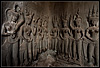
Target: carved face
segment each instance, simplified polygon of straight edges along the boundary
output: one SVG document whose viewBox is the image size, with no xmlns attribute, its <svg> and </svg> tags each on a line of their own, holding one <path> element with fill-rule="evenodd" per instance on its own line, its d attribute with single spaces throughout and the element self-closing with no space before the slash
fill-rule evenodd
<svg viewBox="0 0 100 68">
<path fill-rule="evenodd" d="M 11 29 L 11 26 L 6 26 L 7 30 L 10 31 L 11 31 L 12 27 Z"/>
<path fill-rule="evenodd" d="M 29 16 L 29 12 L 25 9 L 25 15 L 28 16 Z"/>
<path fill-rule="evenodd" d="M 11 16 L 11 12 L 8 11 L 7 16 L 10 17 Z"/>
<path fill-rule="evenodd" d="M 98 21 L 99 20 L 94 19 L 92 20 L 91 21 L 91 22 L 93 26 L 96 25 L 97 25 Z"/>
<path fill-rule="evenodd" d="M 21 10 L 19 6 L 16 6 L 15 9 L 16 12 L 20 12 L 20 10 Z"/>
<path fill-rule="evenodd" d="M 44 21 L 43 26 L 45 27 L 49 26 L 48 25 L 47 21 Z"/>
<path fill-rule="evenodd" d="M 16 21 L 17 17 L 13 16 L 12 17 L 12 21 Z"/>
<path fill-rule="evenodd" d="M 16 14 L 12 14 L 12 21 L 14 21 L 14 22 L 18 19 L 18 15 Z"/>
<path fill-rule="evenodd" d="M 8 10 L 7 13 L 7 18 L 10 22 L 12 18 L 12 10 Z"/>
<path fill-rule="evenodd" d="M 64 27 L 67 27 L 67 25 L 68 24 L 64 23 Z"/>
<path fill-rule="evenodd" d="M 77 18 L 76 21 L 76 25 L 79 26 L 80 26 L 81 22 L 81 18 Z"/>
<path fill-rule="evenodd" d="M 38 25 L 41 26 L 42 24 L 42 19 L 39 19 L 38 21 Z"/>
<path fill-rule="evenodd" d="M 28 36 L 30 36 L 31 32 L 31 29 L 30 28 L 26 28 L 25 31 Z"/>
</svg>

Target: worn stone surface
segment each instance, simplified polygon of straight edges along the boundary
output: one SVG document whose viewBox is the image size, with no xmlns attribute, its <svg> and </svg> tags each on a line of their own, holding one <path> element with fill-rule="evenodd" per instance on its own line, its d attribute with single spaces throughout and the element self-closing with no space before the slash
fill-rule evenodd
<svg viewBox="0 0 100 68">
<path fill-rule="evenodd" d="M 61 2 L 63 1 L 57 2 L 49 2 L 43 1 L 45 2 L 37 1 L 2 1 L 1 4 L 1 16 L 2 14 L 1 21 L 1 36 L 2 34 L 1 41 L 1 50 L 2 66 L 28 66 L 39 67 L 37 66 L 44 67 L 42 66 L 49 67 L 76 67 L 85 66 L 83 67 L 98 66 L 99 64 L 99 2 L 97 1 L 79 1 L 73 2 L 75 1 L 71 1 Z"/>
</svg>

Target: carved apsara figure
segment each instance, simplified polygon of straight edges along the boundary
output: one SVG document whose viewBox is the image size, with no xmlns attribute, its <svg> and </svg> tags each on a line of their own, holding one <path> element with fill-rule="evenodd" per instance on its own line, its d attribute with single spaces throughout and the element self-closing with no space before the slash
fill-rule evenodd
<svg viewBox="0 0 100 68">
<path fill-rule="evenodd" d="M 86 37 L 90 40 L 89 47 L 89 54 L 88 61 L 90 65 L 93 65 L 93 57 L 92 57 L 94 53 L 95 61 L 96 61 L 95 64 L 96 65 L 98 66 L 99 64 L 99 27 L 97 25 L 99 20 L 97 15 L 96 17 L 96 14 L 98 13 L 96 13 L 94 9 L 93 8 L 92 14 L 89 18 L 89 24 L 90 24 L 92 25 L 88 27 L 86 31 Z"/>
<path fill-rule="evenodd" d="M 37 59 L 36 58 L 36 54 L 37 50 L 36 48 L 37 44 L 36 46 L 37 40 L 36 42 L 37 32 L 37 25 L 39 18 L 37 18 L 33 17 L 32 23 L 31 26 L 33 31 L 32 36 L 33 39 L 32 44 L 33 48 L 32 46 L 33 56 L 33 60 Z"/>
<path fill-rule="evenodd" d="M 73 48 L 75 49 L 73 50 L 74 52 L 74 59 L 73 57 L 74 60 L 78 59 L 80 63 L 81 66 L 82 64 L 82 58 L 81 60 L 82 56 L 82 39 L 84 35 L 84 33 L 83 29 L 82 29 L 80 24 L 81 24 L 82 19 L 79 15 L 78 12 L 75 18 L 75 21 L 74 21 L 76 25 L 74 28 L 70 23 L 70 25 L 74 32 L 73 31 L 74 34 L 74 38 L 75 40 L 74 43 L 73 47 L 74 46 Z M 79 53 L 76 53 L 76 49 L 77 51 Z M 77 46 L 77 50 L 76 48 Z M 76 57 L 77 57 L 77 58 L 76 59 Z"/>
<path fill-rule="evenodd" d="M 18 5 L 14 4 L 14 9 L 9 9 L 7 10 L 7 14 L 8 22 L 6 23 L 4 23 L 4 25 L 2 29 L 2 33 L 5 35 L 9 35 L 7 34 L 11 35 L 8 37 L 11 39 L 8 39 L 9 41 L 4 43 L 4 45 L 7 43 L 9 44 L 9 42 L 11 46 L 6 46 L 10 48 L 11 48 L 9 53 L 7 54 L 7 58 L 8 58 L 10 59 L 7 59 L 7 64 L 9 67 L 12 63 L 10 62 L 13 62 L 13 65 L 18 65 L 18 42 L 19 38 L 18 34 L 18 30 L 23 23 L 24 21 L 23 17 L 22 19 L 22 20 L 18 22 L 19 15 L 18 11 L 20 11 L 20 9 Z M 10 58 L 13 57 L 13 60 L 11 59 Z M 23 14 L 19 14 L 22 15 L 23 16 Z M 10 54 L 11 52 L 12 54 L 13 55 Z M 6 24 L 7 24 L 7 25 L 6 26 Z M 8 48 L 8 50 L 9 50 L 9 49 Z"/>
<path fill-rule="evenodd" d="M 68 48 L 69 42 L 70 30 L 68 27 L 67 22 L 68 24 L 68 20 L 66 16 L 65 19 L 63 17 L 62 21 L 63 19 L 63 24 L 64 28 L 62 28 L 63 35 L 62 37 L 62 34 L 60 34 L 63 41 L 62 48 L 62 52 L 64 53 L 63 56 L 64 58 L 64 56 L 68 58 Z"/>
<path fill-rule="evenodd" d="M 31 41 L 32 41 L 31 34 L 32 33 L 32 29 L 30 25 L 31 22 L 34 14 L 31 15 L 30 16 L 26 9 L 25 9 L 25 24 L 21 27 L 21 33 L 22 33 L 23 41 L 22 44 L 20 45 L 20 59 L 22 64 L 24 63 L 27 64 L 27 62 L 32 60 L 32 49 L 31 48 L 32 48 Z M 23 55 L 25 55 L 23 56 Z M 24 58 L 23 58 L 24 57 Z"/>
<path fill-rule="evenodd" d="M 52 19 L 53 27 L 50 32 L 51 37 L 52 35 L 52 41 L 51 39 L 52 43 L 51 45 L 53 46 L 51 46 L 52 50 L 53 50 L 57 51 L 57 47 L 58 35 L 58 27 L 57 26 L 58 22 L 57 18 L 54 17 L 53 21 Z"/>
<path fill-rule="evenodd" d="M 44 34 L 43 39 L 43 49 L 45 52 L 48 48 L 48 21 L 46 20 L 44 20 L 42 25 L 43 29 L 43 36 Z"/>
<path fill-rule="evenodd" d="M 42 41 L 43 43 L 43 30 L 42 23 L 42 19 L 39 19 L 38 22 L 37 35 L 36 39 L 37 38 L 36 42 L 37 40 L 37 47 L 36 45 L 38 53 L 41 53 L 43 45 Z"/>
</svg>

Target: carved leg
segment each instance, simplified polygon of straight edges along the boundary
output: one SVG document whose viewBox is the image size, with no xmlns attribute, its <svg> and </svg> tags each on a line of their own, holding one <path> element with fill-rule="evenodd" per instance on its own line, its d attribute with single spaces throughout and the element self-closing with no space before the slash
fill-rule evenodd
<svg viewBox="0 0 100 68">
<path fill-rule="evenodd" d="M 76 60 L 76 41 L 74 41 L 73 44 L 73 58 L 75 62 Z"/>
<path fill-rule="evenodd" d="M 34 60 L 36 60 L 38 49 L 36 45 L 34 52 Z"/>
<path fill-rule="evenodd" d="M 58 56 L 59 52 L 59 42 L 60 42 L 57 38 L 57 47 L 56 45 L 57 49 L 56 47 L 57 54 Z"/>
<path fill-rule="evenodd" d="M 33 39 L 32 44 L 32 46 L 33 50 L 32 48 L 33 57 L 34 59 L 34 48 L 35 44 Z"/>
<path fill-rule="evenodd" d="M 23 41 L 25 47 L 24 56 L 24 63 L 27 64 L 28 62 L 28 44 L 24 39 L 24 43 Z"/>
<path fill-rule="evenodd" d="M 33 51 L 33 58 L 35 61 L 36 51 L 37 53 L 37 48 L 36 41 L 34 39 Z"/>
<path fill-rule="evenodd" d="M 69 48 L 69 54 L 68 52 L 69 62 L 71 60 L 72 56 L 72 41 L 73 40 L 69 39 L 69 46 L 68 44 Z"/>
<path fill-rule="evenodd" d="M 64 59 L 64 50 L 65 46 L 64 43 L 64 39 L 62 42 L 62 55 Z"/>
<path fill-rule="evenodd" d="M 59 46 L 58 52 L 61 53 L 62 52 L 61 49 L 62 51 L 61 47 L 62 49 L 61 44 L 62 40 L 59 40 L 58 44 Z"/>
<path fill-rule="evenodd" d="M 46 45 L 47 42 L 45 38 L 44 39 L 44 51 L 46 51 L 47 43 Z"/>
<path fill-rule="evenodd" d="M 50 39 L 49 43 L 50 41 L 50 51 L 52 48 L 52 39 Z"/>
<path fill-rule="evenodd" d="M 96 61 L 96 65 L 99 66 L 99 42 L 98 40 L 95 46 L 95 52 L 94 50 Z"/>
<path fill-rule="evenodd" d="M 23 49 L 22 45 L 23 47 L 24 45 L 23 41 L 22 44 L 20 44 L 19 52 L 20 56 L 20 66 L 24 65 L 23 64 L 24 59 L 23 61 L 24 57 L 23 59 L 24 56 L 22 55 L 24 54 Z"/>
<path fill-rule="evenodd" d="M 48 38 L 47 46 L 48 45 L 47 49 L 50 50 L 51 48 L 51 42 Z"/>
<path fill-rule="evenodd" d="M 20 51 L 20 66 L 22 66 L 24 61 L 24 57 L 23 59 L 25 52 L 23 51 L 24 50 Z"/>
<path fill-rule="evenodd" d="M 40 52 L 39 53 L 43 52 L 42 51 L 42 40 L 40 40 Z"/>
<path fill-rule="evenodd" d="M 82 40 L 80 40 L 77 42 L 78 50 L 78 54 L 80 65 L 82 65 L 82 58 L 81 60 L 82 56 L 82 53 L 81 55 L 82 51 Z"/>
<path fill-rule="evenodd" d="M 32 51 L 31 42 L 27 42 L 28 44 L 28 51 L 29 59 L 31 62 L 32 58 Z"/>
<path fill-rule="evenodd" d="M 22 46 L 20 48 L 19 54 L 20 52 L 20 66 L 24 65 L 23 64 L 24 59 L 23 61 L 24 57 L 23 59 L 24 56 L 23 55 L 23 51 L 20 50 L 22 50 Z M 19 45 L 23 45 L 23 40 L 24 39 L 20 38 L 20 44 Z"/>
<path fill-rule="evenodd" d="M 40 39 L 37 44 L 38 44 L 37 47 L 37 51 L 39 54 L 40 50 Z"/>
<path fill-rule="evenodd" d="M 11 56 L 12 58 L 11 52 L 12 54 L 12 44 L 10 44 L 8 43 L 8 39 L 5 39 L 5 40 L 2 46 L 1 45 L 1 49 L 2 53 L 1 52 L 2 58 L 2 66 L 7 66 L 5 65 L 10 66 L 11 66 L 11 58 L 12 60 Z"/>
<path fill-rule="evenodd" d="M 11 56 L 12 58 L 11 52 L 12 54 L 12 44 L 9 44 L 11 45 L 7 47 L 8 49 L 6 55 L 7 53 L 6 58 L 6 60 L 7 66 L 11 66 L 12 64 L 12 60 Z"/>
<path fill-rule="evenodd" d="M 65 57 L 68 58 L 68 44 L 69 40 L 67 38 L 65 41 Z"/>
<path fill-rule="evenodd" d="M 17 42 L 13 44 L 13 62 L 14 66 L 17 66 L 18 64 L 18 42 Z"/>
<path fill-rule="evenodd" d="M 54 46 L 55 42 L 53 38 L 52 40 L 52 50 L 54 50 Z"/>
<path fill-rule="evenodd" d="M 92 61 L 93 57 L 92 57 L 94 49 L 94 45 L 95 44 L 91 43 L 89 45 L 89 64 L 92 65 Z"/>
<path fill-rule="evenodd" d="M 46 38 L 46 51 L 48 48 L 48 40 Z"/>
<path fill-rule="evenodd" d="M 2 66 L 6 66 L 6 58 L 7 54 L 5 50 L 2 50 L 1 54 L 2 52 L 1 56 L 2 54 Z"/>
<path fill-rule="evenodd" d="M 55 49 L 57 52 L 57 39 L 55 39 Z"/>
<path fill-rule="evenodd" d="M 87 44 L 84 40 L 83 43 L 83 47 L 84 59 L 85 60 L 87 61 L 87 50 L 88 42 Z"/>
<path fill-rule="evenodd" d="M 45 51 L 45 38 L 43 38 L 43 51 Z"/>
</svg>

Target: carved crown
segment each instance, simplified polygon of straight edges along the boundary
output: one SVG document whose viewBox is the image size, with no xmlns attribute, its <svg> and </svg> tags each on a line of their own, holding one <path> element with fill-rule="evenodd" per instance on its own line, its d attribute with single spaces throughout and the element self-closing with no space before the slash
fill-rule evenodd
<svg viewBox="0 0 100 68">
<path fill-rule="evenodd" d="M 94 20 L 99 20 L 99 15 L 98 12 L 99 14 L 98 9 L 96 11 L 94 7 L 94 5 L 92 10 L 89 9 L 88 17 L 89 21 Z"/>
<path fill-rule="evenodd" d="M 77 12 L 74 16 L 74 20 L 77 21 L 78 19 L 82 19 L 79 14 L 80 13 L 79 8 Z"/>
</svg>

